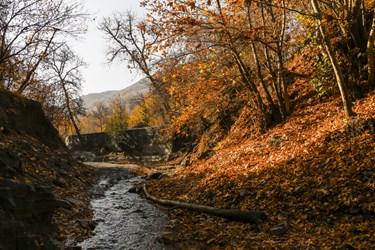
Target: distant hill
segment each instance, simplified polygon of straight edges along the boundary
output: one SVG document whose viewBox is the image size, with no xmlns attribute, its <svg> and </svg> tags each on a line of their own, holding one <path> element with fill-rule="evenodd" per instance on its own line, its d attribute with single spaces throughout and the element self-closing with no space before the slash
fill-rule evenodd
<svg viewBox="0 0 375 250">
<path fill-rule="evenodd" d="M 85 95 L 82 96 L 84 103 L 85 108 L 90 108 L 94 103 L 99 102 L 103 102 L 104 104 L 108 104 L 112 99 L 118 96 L 119 96 L 123 99 L 128 101 L 130 103 L 134 102 L 133 101 L 133 100 L 137 100 L 140 95 L 144 95 L 149 90 L 149 86 L 148 81 L 145 77 L 137 82 L 121 90 L 115 90 L 107 91 L 99 93 L 92 93 Z"/>
</svg>

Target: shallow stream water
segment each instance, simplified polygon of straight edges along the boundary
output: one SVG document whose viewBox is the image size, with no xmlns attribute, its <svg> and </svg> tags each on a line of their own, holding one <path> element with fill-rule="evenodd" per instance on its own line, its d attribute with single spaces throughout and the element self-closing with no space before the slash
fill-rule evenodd
<svg viewBox="0 0 375 250">
<path fill-rule="evenodd" d="M 100 181 L 94 189 L 94 193 L 96 197 L 92 200 L 91 205 L 94 212 L 94 216 L 93 220 L 98 223 L 94 231 L 94 236 L 80 243 L 81 249 L 125 249 L 129 250 L 148 249 L 164 249 L 163 245 L 157 240 L 165 230 L 165 226 L 167 218 L 161 210 L 149 203 L 142 197 L 138 194 L 129 192 L 130 189 L 142 181 L 141 177 L 137 177 L 130 171 L 125 169 L 113 168 L 106 168 L 103 172 Z"/>
</svg>

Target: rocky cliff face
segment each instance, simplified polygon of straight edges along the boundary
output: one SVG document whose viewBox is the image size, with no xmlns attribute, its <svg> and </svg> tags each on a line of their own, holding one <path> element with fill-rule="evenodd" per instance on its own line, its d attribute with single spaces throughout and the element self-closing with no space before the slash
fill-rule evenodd
<svg viewBox="0 0 375 250">
<path fill-rule="evenodd" d="M 64 241 L 67 237 L 79 239 L 84 237 L 90 232 L 83 227 L 80 221 L 90 217 L 91 215 L 88 209 L 89 199 L 86 190 L 95 178 L 88 168 L 78 164 L 72 159 L 54 127 L 49 122 L 38 103 L 15 95 L 0 89 L 0 249 L 55 249 L 64 248 Z"/>
</svg>

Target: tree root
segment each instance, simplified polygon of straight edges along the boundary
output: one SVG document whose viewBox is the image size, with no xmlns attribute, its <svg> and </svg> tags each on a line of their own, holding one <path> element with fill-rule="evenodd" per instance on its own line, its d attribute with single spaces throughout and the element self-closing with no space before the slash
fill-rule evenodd
<svg viewBox="0 0 375 250">
<path fill-rule="evenodd" d="M 265 213 L 260 211 L 242 211 L 238 209 L 225 209 L 217 208 L 209 206 L 202 205 L 198 205 L 190 203 L 176 201 L 159 199 L 150 195 L 147 191 L 145 182 L 143 186 L 143 191 L 147 199 L 148 199 L 162 205 L 181 208 L 192 210 L 214 215 L 228 219 L 242 222 L 246 222 L 254 224 L 257 224 L 266 219 Z"/>
</svg>

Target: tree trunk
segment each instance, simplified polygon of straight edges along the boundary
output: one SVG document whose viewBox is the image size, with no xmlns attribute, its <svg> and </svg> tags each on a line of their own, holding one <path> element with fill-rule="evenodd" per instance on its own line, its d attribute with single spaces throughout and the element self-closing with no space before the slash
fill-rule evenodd
<svg viewBox="0 0 375 250">
<path fill-rule="evenodd" d="M 323 44 L 325 48 L 331 62 L 331 64 L 333 68 L 335 77 L 340 91 L 344 108 L 345 115 L 348 117 L 354 116 L 355 114 L 352 109 L 352 105 L 349 96 L 348 91 L 345 85 L 344 78 L 341 69 L 337 60 L 336 56 L 326 32 L 325 28 L 321 22 L 322 16 L 317 0 L 311 0 L 311 3 L 317 18 L 319 30 L 321 35 L 323 39 Z"/>
<path fill-rule="evenodd" d="M 75 120 L 75 117 L 71 108 L 69 95 L 67 90 L 65 86 L 64 80 L 61 80 L 62 90 L 63 88 L 66 103 L 68 111 L 69 117 L 69 118 L 71 121 L 75 131 L 81 143 L 86 143 L 84 142 L 77 124 Z"/>
<path fill-rule="evenodd" d="M 375 32 L 375 12 L 374 10 L 373 16 L 372 25 L 370 29 L 369 36 L 367 44 L 367 48 L 368 72 L 368 79 L 370 87 L 373 88 L 375 87 L 375 61 L 374 63 L 375 57 L 374 52 Z"/>
<path fill-rule="evenodd" d="M 272 117 L 276 123 L 281 122 L 282 120 L 281 113 L 279 109 L 276 105 L 272 98 L 264 80 L 260 63 L 257 51 L 254 43 L 252 41 L 251 45 L 254 58 L 255 61 L 257 66 L 257 70 L 258 78 L 259 78 L 267 99 L 269 103 L 271 110 L 272 113 Z"/>
<path fill-rule="evenodd" d="M 226 30 L 225 29 L 226 40 L 228 44 L 228 47 L 239 70 L 241 77 L 243 81 L 250 90 L 253 95 L 255 99 L 256 107 L 263 117 L 261 118 L 262 120 L 261 125 L 260 123 L 259 128 L 262 132 L 270 126 L 270 122 L 268 118 L 269 112 L 268 114 L 267 109 L 263 101 L 261 94 L 256 85 L 251 78 L 251 74 L 248 67 L 247 67 L 235 45 L 234 39 L 231 34 L 227 29 L 226 22 L 222 12 L 220 1 L 216 0 L 217 7 L 221 18 L 222 23 Z"/>
<path fill-rule="evenodd" d="M 286 11 L 284 8 L 282 17 L 278 44 L 277 45 L 278 69 L 278 83 L 282 92 L 282 100 L 280 100 L 280 105 L 282 105 L 282 110 L 284 114 L 284 118 L 290 115 L 291 111 L 291 107 L 290 100 L 287 88 L 288 88 L 287 84 L 285 80 L 285 73 L 283 53 L 284 45 L 284 41 L 286 25 Z M 285 1 L 283 0 L 282 3 L 282 7 L 285 7 Z"/>
<path fill-rule="evenodd" d="M 270 49 L 266 44 L 262 44 L 264 45 L 264 55 L 266 60 L 266 64 L 269 72 L 272 77 L 272 86 L 274 90 L 277 100 L 279 104 L 279 108 L 278 108 L 280 117 L 283 112 L 282 110 L 284 106 L 282 94 L 282 90 L 278 84 L 278 77 L 275 70 L 273 65 L 272 64 L 273 58 L 270 53 Z M 265 28 L 267 24 L 266 22 L 264 6 L 262 4 L 261 8 L 262 24 Z M 265 31 L 265 29 L 262 33 L 263 38 L 266 42 L 267 38 L 267 35 Z M 274 19 L 273 16 L 272 19 Z"/>
<path fill-rule="evenodd" d="M 167 200 L 159 199 L 152 196 L 147 192 L 145 183 L 143 187 L 143 191 L 147 198 L 159 204 L 169 206 L 187 209 L 214 215 L 228 219 L 233 220 L 250 223 L 257 224 L 266 219 L 266 216 L 264 212 L 254 211 L 243 211 L 236 209 L 222 209 L 209 206 L 199 205 L 183 202 Z"/>
<path fill-rule="evenodd" d="M 280 110 L 279 109 L 273 100 L 271 95 L 267 87 L 263 76 L 262 69 L 259 57 L 258 52 L 255 45 L 255 41 L 251 41 L 251 44 L 250 44 L 255 62 L 256 63 L 257 73 L 259 79 L 264 91 L 272 113 L 272 117 L 276 123 L 281 122 L 282 119 Z M 247 14 L 250 31 L 251 30 L 253 29 L 250 7 L 249 3 L 248 2 L 247 9 Z"/>
</svg>

